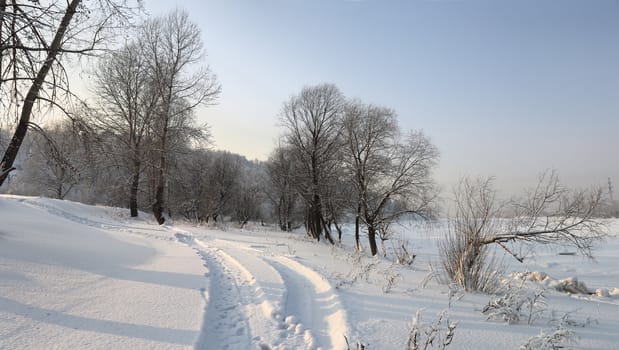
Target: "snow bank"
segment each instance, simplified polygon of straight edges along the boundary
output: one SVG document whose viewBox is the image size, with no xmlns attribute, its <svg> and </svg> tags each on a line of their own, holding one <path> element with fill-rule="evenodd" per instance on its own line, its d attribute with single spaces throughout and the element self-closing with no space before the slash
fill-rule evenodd
<svg viewBox="0 0 619 350">
<path fill-rule="evenodd" d="M 562 279 L 554 279 L 544 272 L 536 271 L 528 272 L 511 273 L 510 278 L 535 282 L 552 289 L 562 292 L 572 294 L 595 295 L 599 297 L 615 297 L 619 298 L 619 288 L 599 288 L 593 291 L 587 287 L 585 283 L 580 281 L 575 277 L 570 277 Z"/>
<path fill-rule="evenodd" d="M 0 196 L 0 326 L 0 349 L 191 349 L 202 325 L 204 302 L 199 290 L 205 286 L 204 269 L 199 258 L 187 246 L 169 240 L 148 238 L 153 227 L 140 220 L 129 223 L 120 222 L 117 210 L 87 206 L 75 203 L 35 198 Z"/>
</svg>

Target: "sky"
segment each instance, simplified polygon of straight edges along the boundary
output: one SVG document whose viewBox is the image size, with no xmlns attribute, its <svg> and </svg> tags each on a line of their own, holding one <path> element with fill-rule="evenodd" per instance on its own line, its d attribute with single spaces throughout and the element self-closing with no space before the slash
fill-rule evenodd
<svg viewBox="0 0 619 350">
<path fill-rule="evenodd" d="M 197 111 L 198 120 L 210 124 L 216 148 L 241 154 L 251 159 L 266 160 L 283 131 L 278 124 L 278 117 L 283 103 L 305 86 L 326 82 L 336 84 L 346 96 L 395 109 L 403 129 L 424 130 L 442 154 L 434 176 L 447 191 L 463 176 L 494 176 L 499 189 L 510 192 L 532 185 L 540 173 L 548 169 L 556 169 L 564 183 L 578 187 L 606 184 L 609 177 L 619 187 L 619 1 L 613 0 L 287 0 L 145 0 L 146 10 L 152 15 L 163 14 L 177 7 L 188 11 L 191 19 L 200 26 L 207 55 L 206 61 L 223 86 L 217 105 Z"/>
</svg>

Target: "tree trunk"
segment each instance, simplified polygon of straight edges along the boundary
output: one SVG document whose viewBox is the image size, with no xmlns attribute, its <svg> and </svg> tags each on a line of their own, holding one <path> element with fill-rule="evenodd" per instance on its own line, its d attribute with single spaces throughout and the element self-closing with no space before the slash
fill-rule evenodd
<svg viewBox="0 0 619 350">
<path fill-rule="evenodd" d="M 314 193 L 310 206 L 308 216 L 308 229 L 310 236 L 319 241 L 321 237 L 323 229 L 322 221 L 322 209 L 320 197 L 317 193 Z"/>
<path fill-rule="evenodd" d="M 81 0 L 73 0 L 69 3 L 51 44 L 47 52 L 47 56 L 44 62 L 33 81 L 24 101 L 18 125 L 8 146 L 2 159 L 0 177 L 0 186 L 3 184 L 12 168 L 20 148 L 26 135 L 30 121 L 32 110 L 47 75 L 51 69 L 55 59 L 62 47 L 63 38 Z"/>
<path fill-rule="evenodd" d="M 387 257 L 387 253 L 385 243 L 385 239 L 382 239 L 381 237 L 381 247 L 382 255 L 385 259 Z"/>
<path fill-rule="evenodd" d="M 159 224 L 161 225 L 166 221 L 163 215 L 164 201 L 164 193 L 166 178 L 166 142 L 168 127 L 168 121 L 166 118 L 163 128 L 161 139 L 161 145 L 158 174 L 157 186 L 155 196 L 155 200 L 152 207 L 154 216 Z"/>
<path fill-rule="evenodd" d="M 361 250 L 360 235 L 360 221 L 361 209 L 361 205 L 359 204 L 357 208 L 357 210 L 355 218 L 355 235 L 356 247 L 359 252 Z"/>
<path fill-rule="evenodd" d="M 278 217 L 279 225 L 281 231 L 286 231 L 286 221 L 284 210 L 284 200 L 282 196 L 280 196 L 278 205 L 277 206 Z"/>
<path fill-rule="evenodd" d="M 317 169 L 317 159 L 315 154 L 312 154 L 311 160 L 312 182 L 312 196 L 309 211 L 308 224 L 309 232 L 313 238 L 319 241 L 321 237 L 323 228 L 322 208 L 322 204 L 321 199 L 319 193 L 319 183 Z"/>
<path fill-rule="evenodd" d="M 338 233 L 338 240 L 340 244 L 342 241 L 342 234 L 343 234 L 341 226 L 336 222 L 334 220 L 334 224 Z"/>
<path fill-rule="evenodd" d="M 331 244 L 335 244 L 331 236 L 331 231 L 330 224 L 327 224 L 321 216 L 321 223 L 323 227 L 325 237 Z"/>
<path fill-rule="evenodd" d="M 129 197 L 130 215 L 132 217 L 138 217 L 138 204 L 137 200 L 139 187 L 140 175 L 140 160 L 134 160 L 133 177 L 130 189 L 130 199 Z"/>
<path fill-rule="evenodd" d="M 164 186 L 160 185 L 158 185 L 155 196 L 155 202 L 153 205 L 153 212 L 156 219 L 159 225 L 160 224 L 161 225 L 165 223 L 165 219 L 163 215 L 163 202 Z"/>
<path fill-rule="evenodd" d="M 368 230 L 368 235 L 371 254 L 374 257 L 377 253 L 376 232 L 376 231 L 375 227 L 371 224 L 369 222 L 367 226 Z"/>
<path fill-rule="evenodd" d="M 56 192 L 57 198 L 62 200 L 63 198 L 63 190 L 62 181 L 59 180 L 57 184 Z"/>
</svg>

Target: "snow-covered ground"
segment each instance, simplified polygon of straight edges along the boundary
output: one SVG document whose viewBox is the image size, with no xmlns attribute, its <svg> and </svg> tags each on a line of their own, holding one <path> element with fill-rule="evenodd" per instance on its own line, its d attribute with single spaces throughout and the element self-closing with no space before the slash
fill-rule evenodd
<svg viewBox="0 0 619 350">
<path fill-rule="evenodd" d="M 354 349 L 358 341 L 370 349 L 404 349 L 413 317 L 421 308 L 424 321 L 431 323 L 438 313 L 445 310 L 450 320 L 458 323 L 451 349 L 517 349 L 531 337 L 551 330 L 564 318 L 563 326 L 574 333 L 574 349 L 616 349 L 619 342 L 619 296 L 612 292 L 619 287 L 619 238 L 610 238 L 596 250 L 597 262 L 555 251 L 537 251 L 537 257 L 524 264 L 509 262 L 508 271 L 514 273 L 513 284 L 526 291 L 543 291 L 544 303 L 535 304 L 534 318 L 510 324 L 489 318 L 481 311 L 493 296 L 454 291 L 432 279 L 430 264 L 437 264 L 436 231 L 421 225 L 398 226 L 398 230 L 408 239 L 417 257 L 411 267 L 396 266 L 384 259 L 353 254 L 351 237 L 347 234 L 342 248 L 307 240 L 304 235 L 272 232 L 264 228 L 213 230 L 180 223 L 157 226 L 146 213 L 139 219 L 130 219 L 124 209 L 89 206 L 71 202 L 29 197 L 0 196 L 0 349 L 346 349 L 346 337 Z M 574 276 L 592 292 L 601 289 L 600 294 L 569 294 L 556 288 L 560 281 Z M 619 233 L 617 221 L 610 223 L 612 231 Z"/>
</svg>

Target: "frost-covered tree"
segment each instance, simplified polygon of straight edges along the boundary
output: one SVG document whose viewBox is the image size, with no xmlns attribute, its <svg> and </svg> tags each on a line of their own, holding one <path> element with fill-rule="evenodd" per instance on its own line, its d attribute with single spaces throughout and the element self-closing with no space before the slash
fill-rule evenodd
<svg viewBox="0 0 619 350">
<path fill-rule="evenodd" d="M 341 129 L 341 119 L 344 108 L 345 99 L 337 87 L 330 84 L 323 84 L 303 88 L 299 94 L 290 98 L 284 105 L 281 115 L 281 123 L 287 130 L 284 139 L 286 146 L 290 148 L 297 159 L 296 164 L 294 185 L 307 207 L 307 213 L 305 223 L 309 235 L 319 241 L 324 232 L 325 238 L 333 243 L 325 214 L 323 193 L 326 185 L 332 180 L 337 159 L 342 144 Z"/>
<path fill-rule="evenodd" d="M 239 182 L 233 199 L 232 208 L 232 218 L 239 224 L 241 228 L 246 225 L 249 221 L 254 221 L 263 220 L 263 204 L 266 199 L 262 190 L 265 177 L 265 170 L 263 164 L 256 161 L 252 162 L 246 161 L 241 163 L 241 174 L 238 179 Z"/>
<path fill-rule="evenodd" d="M 156 117 L 151 128 L 152 135 L 156 144 L 158 156 L 156 165 L 155 196 L 152 209 L 157 220 L 161 225 L 165 220 L 163 216 L 165 189 L 168 178 L 168 159 L 171 146 L 171 139 L 176 130 L 182 125 L 186 125 L 186 119 L 193 117 L 192 112 L 196 107 L 214 102 L 221 90 L 216 78 L 204 61 L 205 55 L 199 27 L 189 19 L 188 12 L 177 10 L 166 15 L 148 20 L 142 27 L 140 31 L 140 40 L 144 47 L 144 53 L 148 59 L 147 65 L 152 76 L 153 86 L 160 98 Z"/>
<path fill-rule="evenodd" d="M 147 150 L 149 132 L 160 101 L 160 96 L 154 85 L 152 74 L 148 69 L 146 54 L 139 41 L 135 40 L 112 52 L 101 61 L 95 73 L 95 84 L 94 88 L 100 108 L 100 112 L 90 120 L 91 124 L 99 129 L 104 131 L 123 147 L 115 147 L 107 152 L 123 152 L 112 156 L 117 159 L 121 159 L 119 166 L 126 167 L 131 175 L 128 198 L 131 217 L 138 216 L 138 194 Z"/>
<path fill-rule="evenodd" d="M 285 146 L 279 145 L 272 153 L 265 165 L 267 178 L 264 187 L 264 191 L 266 196 L 272 204 L 277 218 L 278 224 L 281 230 L 290 232 L 298 219 L 298 211 L 300 204 L 299 196 L 294 186 L 295 169 L 297 168 L 294 163 L 295 157 L 291 148 Z"/>
<path fill-rule="evenodd" d="M 438 158 L 438 150 L 423 133 L 414 131 L 401 135 L 394 110 L 386 108 L 368 105 L 358 102 L 348 103 L 343 123 L 346 145 L 346 159 L 351 180 L 356 191 L 357 200 L 355 204 L 355 234 L 359 249 L 359 228 L 361 220 L 366 224 L 371 254 L 375 255 L 377 251 L 376 236 L 387 239 L 389 225 L 404 215 L 411 214 L 426 216 L 432 213 L 434 200 L 437 194 L 436 188 L 431 176 L 431 171 Z"/>
<path fill-rule="evenodd" d="M 87 159 L 84 148 L 78 134 L 68 123 L 55 125 L 47 131 L 38 129 L 33 136 L 33 141 L 29 151 L 29 155 L 24 163 L 25 172 L 21 174 L 19 181 L 36 185 L 39 189 L 32 189 L 54 198 L 64 199 L 76 185 L 80 183 Z"/>
<path fill-rule="evenodd" d="M 241 161 L 239 157 L 228 152 L 219 152 L 214 154 L 206 175 L 208 179 L 208 184 L 206 192 L 206 221 L 212 220 L 216 221 L 223 215 L 230 212 L 233 200 L 238 190 L 241 174 Z"/>
<path fill-rule="evenodd" d="M 206 216 L 209 197 L 207 193 L 209 186 L 209 177 L 207 176 L 212 162 L 212 153 L 205 149 L 201 148 L 191 148 L 177 153 L 171 166 L 172 171 L 175 175 L 171 178 L 170 187 L 169 205 L 172 211 L 180 215 L 189 220 L 197 222 L 206 221 Z"/>
</svg>

